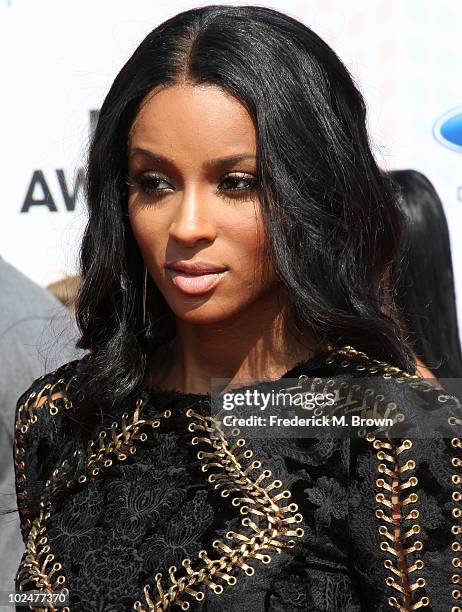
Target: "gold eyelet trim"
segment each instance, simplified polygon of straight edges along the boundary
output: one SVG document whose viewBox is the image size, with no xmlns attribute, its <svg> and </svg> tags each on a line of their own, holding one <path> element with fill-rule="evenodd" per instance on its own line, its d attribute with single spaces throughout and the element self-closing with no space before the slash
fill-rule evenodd
<svg viewBox="0 0 462 612">
<path fill-rule="evenodd" d="M 30 393 L 23 404 L 18 407 L 17 417 L 15 425 L 15 463 L 17 471 L 17 498 L 21 502 L 28 498 L 26 486 L 25 463 L 23 459 L 27 442 L 27 435 L 31 427 L 36 424 L 38 417 L 38 411 L 48 409 L 51 416 L 57 416 L 60 407 L 55 401 L 58 396 L 62 401 L 62 407 L 66 410 L 72 409 L 72 403 L 66 394 L 73 379 L 73 377 L 66 382 L 63 378 L 59 378 L 53 384 L 49 383 L 44 385 L 39 391 Z M 28 515 L 28 510 L 19 505 L 18 510 L 20 518 L 20 528 L 24 534 L 31 528 L 32 523 Z M 63 366 L 51 374 L 61 373 L 67 366 Z M 44 379 L 46 375 L 37 380 Z M 40 403 L 43 398 L 45 398 L 44 402 Z"/>
<path fill-rule="evenodd" d="M 398 382 L 402 382 L 398 379 L 405 379 L 412 381 L 411 385 L 418 385 L 422 382 L 423 386 L 427 387 L 430 384 L 416 374 L 410 374 L 395 366 L 393 366 L 387 362 L 371 358 L 364 352 L 360 351 L 349 345 L 345 345 L 336 349 L 334 352 L 347 357 L 361 358 L 362 362 L 355 366 L 356 371 L 364 371 L 365 375 L 370 374 L 375 374 L 380 372 L 383 378 L 396 378 Z M 350 363 L 347 359 L 339 364 L 345 368 Z"/>
<path fill-rule="evenodd" d="M 262 482 L 272 476 L 271 470 L 263 470 L 254 481 L 250 473 L 261 468 L 261 461 L 253 461 L 244 467 L 242 459 L 250 459 L 253 454 L 252 450 L 243 448 L 247 442 L 240 437 L 231 445 L 219 424 L 213 417 L 203 416 L 189 408 L 185 416 L 194 419 L 187 428 L 192 432 L 205 432 L 200 436 L 194 436 L 191 441 L 192 445 L 203 444 L 206 449 L 198 452 L 197 457 L 202 463 L 202 472 L 207 472 L 212 468 L 218 470 L 207 477 L 215 490 L 221 489 L 221 497 L 228 497 L 232 493 L 238 494 L 231 501 L 245 517 L 240 521 L 243 526 L 249 528 L 246 533 L 227 532 L 226 539 L 235 541 L 234 547 L 219 540 L 213 541 L 213 547 L 222 551 L 222 556 L 212 560 L 204 549 L 198 555 L 200 562 L 195 570 L 191 567 L 192 562 L 189 558 L 182 560 L 183 576 L 175 575 L 179 571 L 174 565 L 168 569 L 170 586 L 164 590 L 162 583 L 162 573 L 157 573 L 154 577 L 157 593 L 154 599 L 148 583 L 143 587 L 147 610 L 139 600 L 133 606 L 137 612 L 165 611 L 173 604 L 180 606 L 183 611 L 191 607 L 185 597 L 192 597 L 197 601 L 202 601 L 206 595 L 197 586 L 203 584 L 216 594 L 223 593 L 223 580 L 229 587 L 237 583 L 236 577 L 229 573 L 235 568 L 241 569 L 249 576 L 253 575 L 254 569 L 246 560 L 257 559 L 264 563 L 270 563 L 271 558 L 268 552 L 294 547 L 296 543 L 293 539 L 286 540 L 287 537 L 302 537 L 305 531 L 301 528 L 292 529 L 292 524 L 303 522 L 303 516 L 299 513 L 297 504 L 279 505 L 282 500 L 287 500 L 292 496 L 289 490 L 270 495 L 271 491 L 282 487 L 281 480 L 275 480 L 263 487 Z M 232 433 L 236 436 L 240 430 L 234 429 Z"/>
<path fill-rule="evenodd" d="M 456 473 L 452 475 L 451 482 L 455 488 L 451 496 L 454 503 L 451 514 L 459 522 L 451 524 L 451 533 L 455 538 L 451 545 L 451 551 L 460 555 L 452 557 L 451 562 L 453 568 L 461 572 L 462 562 L 460 553 L 462 549 L 462 545 L 458 538 L 462 531 L 462 526 L 460 520 L 462 513 L 460 502 L 462 498 L 461 484 L 462 478 L 460 474 Z M 461 467 L 462 463 L 461 458 L 455 455 L 457 449 L 462 449 L 462 440 L 458 437 L 451 438 L 451 448 L 452 452 L 451 463 L 452 467 Z M 462 590 L 460 587 L 462 583 L 461 573 L 451 575 L 451 585 L 459 585 L 459 588 L 451 589 L 451 599 L 458 600 L 462 598 Z M 451 426 L 457 424 L 449 418 L 448 421 Z M 462 610 L 459 606 L 455 606 L 451 610 Z"/>
<path fill-rule="evenodd" d="M 17 574 L 20 590 L 33 590 L 45 593 L 52 593 L 66 581 L 63 573 L 54 575 L 61 570 L 61 564 L 55 562 L 50 570 L 46 574 L 48 564 L 56 558 L 50 552 L 50 547 L 47 541 L 46 532 L 46 522 L 52 514 L 52 505 L 49 500 L 45 501 L 42 496 L 39 516 L 33 520 L 27 538 L 26 547 L 27 555 L 20 565 Z M 88 442 L 87 453 L 83 469 L 66 482 L 66 487 L 76 481 L 82 483 L 97 475 L 101 469 L 112 465 L 112 460 L 107 456 L 114 455 L 119 460 L 124 460 L 136 451 L 134 444 L 138 440 L 142 442 L 146 441 L 147 437 L 146 433 L 140 433 L 140 427 L 150 426 L 154 428 L 160 425 L 160 419 L 146 420 L 140 418 L 140 411 L 143 400 L 139 399 L 136 403 L 135 410 L 130 423 L 126 422 L 128 418 L 127 414 L 122 415 L 121 431 L 118 431 L 118 424 L 114 422 L 111 428 L 111 439 L 106 443 L 107 432 L 101 431 L 98 439 L 99 447 L 95 453 L 93 449 L 95 442 Z M 66 459 L 58 469 L 54 470 L 51 478 L 44 483 L 46 490 L 66 475 L 70 463 Z M 41 612 L 70 612 L 70 607 L 56 608 L 52 604 L 46 608 L 33 608 Z M 171 416 L 171 412 L 167 410 L 157 416 L 168 418 Z M 56 385 L 47 385 L 45 391 L 52 393 L 52 390 Z M 28 399 L 35 399 L 35 394 L 31 394 Z M 59 591 L 69 593 L 68 588 Z M 82 451 L 75 451 L 74 456 L 78 455 Z M 44 394 L 40 392 L 38 397 Z M 84 473 L 88 472 L 88 478 Z"/>
<path fill-rule="evenodd" d="M 221 495 L 226 498 L 233 492 L 241 495 L 232 499 L 232 504 L 240 507 L 240 513 L 254 515 L 255 521 L 245 515 L 240 524 L 248 528 L 247 533 L 228 532 L 225 538 L 236 541 L 237 547 L 233 548 L 220 540 L 215 540 L 212 545 L 224 553 L 219 559 L 210 559 L 206 550 L 201 550 L 198 556 L 203 564 L 193 571 L 191 559 L 181 561 L 186 575 L 176 576 L 177 569 L 174 565 L 168 569 L 170 586 L 165 592 L 162 585 L 162 573 L 154 576 L 157 590 L 156 601 L 151 596 L 149 583 L 143 589 L 149 611 L 167 610 L 173 602 L 184 610 L 190 609 L 190 603 L 181 597 L 190 596 L 201 602 L 205 596 L 204 592 L 193 588 L 196 584 L 204 584 L 217 594 L 223 592 L 223 585 L 217 581 L 221 580 L 231 586 L 237 583 L 236 577 L 227 572 L 239 567 L 249 575 L 254 574 L 254 568 L 245 561 L 254 558 L 266 563 L 271 562 L 271 556 L 262 551 L 268 550 L 280 552 L 282 548 L 291 548 L 296 544 L 293 539 L 286 541 L 286 537 L 303 537 L 303 528 L 291 529 L 291 524 L 304 521 L 295 504 L 281 507 L 278 502 L 291 496 L 289 490 L 270 497 L 270 491 L 282 487 L 281 481 L 276 480 L 264 487 L 259 484 L 271 475 L 271 470 L 265 470 L 253 481 L 249 474 L 262 466 L 258 460 L 244 468 L 240 460 L 253 456 L 250 448 L 236 455 L 237 450 L 246 444 L 241 437 L 231 447 L 214 421 L 190 410 L 186 414 L 201 421 L 190 424 L 190 431 L 203 430 L 208 435 L 192 438 L 191 444 L 207 444 L 207 451 L 199 451 L 198 458 L 203 461 L 203 472 L 213 467 L 219 470 L 208 478 L 216 490 L 223 487 Z M 122 433 L 116 433 L 116 423 L 111 429 L 111 441 L 106 445 L 104 433 L 98 439 L 98 448 L 94 452 L 95 442 L 88 444 L 84 471 L 79 473 L 77 480 L 82 483 L 97 475 L 100 469 L 111 465 L 113 460 L 106 456 L 111 453 L 120 461 L 135 451 L 129 449 L 130 431 L 136 434 L 135 427 L 130 428 L 125 421 L 129 415 L 123 415 Z M 360 364 L 356 366 L 357 370 L 372 373 L 383 369 L 385 378 L 394 376 L 399 383 L 405 378 L 419 379 L 418 375 L 411 375 L 380 361 L 374 360 L 349 345 L 335 350 L 346 357 L 359 356 L 378 365 L 370 367 Z M 380 472 L 384 490 L 393 493 L 418 484 L 415 477 L 393 488 L 385 479 L 395 472 L 383 463 Z M 381 508 L 376 511 L 376 516 L 395 526 L 393 495 L 377 494 L 377 501 L 393 512 L 387 516 Z M 406 589 L 391 576 L 387 580 L 387 584 L 401 592 L 403 599 L 416 589 L 425 586 L 425 580 L 421 577 Z M 385 566 L 402 580 L 403 576 L 423 568 L 423 561 L 418 560 L 403 572 L 387 559 Z M 394 597 L 389 597 L 389 604 L 403 612 L 408 612 L 430 604 L 428 597 L 423 597 L 416 603 L 404 608 Z M 396 457 L 407 448 L 404 444 L 396 450 L 390 445 L 379 459 L 396 463 Z M 18 418 L 18 426 L 27 425 L 24 435 L 37 418 L 31 409 L 28 420 Z M 399 509 L 418 500 L 417 494 L 412 493 L 399 503 Z M 400 542 L 418 533 L 419 526 L 415 524 L 400 537 Z M 400 550 L 404 556 L 422 548 L 422 543 L 416 540 L 412 547 Z M 48 501 L 46 514 L 36 518 L 42 528 L 52 509 Z M 418 518 L 418 509 L 413 509 L 404 518 L 400 513 L 401 521 Z M 50 392 L 48 407 L 54 408 L 51 387 L 46 385 L 41 393 Z M 415 467 L 411 459 L 398 471 L 398 475 Z M 60 471 L 56 469 L 46 487 L 60 478 Z M 26 412 L 35 395 L 31 394 L 20 412 Z M 132 607 L 139 612 L 147 612 L 138 600 Z M 17 457 L 24 456 L 23 447 L 18 443 Z M 381 526 L 381 534 L 390 539 L 390 532 Z M 44 554 L 38 543 L 34 550 L 36 555 Z M 392 554 L 393 548 L 386 542 L 382 542 L 386 550 Z M 135 439 L 145 441 L 144 433 Z M 328 358 L 326 363 L 334 363 L 334 358 Z M 343 361 L 345 368 L 349 365 L 348 359 Z M 396 537 L 392 536 L 390 540 L 396 544 Z M 27 539 L 32 539 L 32 528 Z M 266 525 L 260 526 L 260 521 L 265 521 Z"/>
<path fill-rule="evenodd" d="M 219 595 L 223 590 L 223 586 L 215 581 L 220 579 L 231 586 L 237 582 L 236 578 L 228 573 L 233 568 L 241 568 L 248 575 L 253 575 L 255 569 L 245 561 L 254 558 L 268 564 L 272 558 L 265 551 L 294 547 L 296 542 L 291 537 L 303 537 L 303 528 L 291 528 L 291 524 L 303 522 L 303 518 L 296 504 L 281 506 L 278 502 L 291 498 L 290 490 L 271 495 L 270 491 L 282 487 L 281 480 L 274 480 L 264 488 L 260 483 L 271 476 L 271 470 L 264 470 L 254 482 L 250 477 L 250 473 L 261 466 L 259 461 L 254 461 L 245 469 L 240 460 L 252 458 L 252 451 L 247 449 L 237 455 L 236 450 L 246 444 L 242 437 L 231 447 L 219 427 L 213 426 L 211 417 L 204 417 L 189 409 L 187 416 L 196 418 L 200 422 L 190 422 L 189 431 L 203 430 L 209 433 L 210 437 L 193 437 L 191 444 L 205 443 L 212 452 L 198 451 L 198 459 L 205 460 L 201 469 L 205 472 L 211 467 L 219 467 L 218 473 L 210 474 L 208 479 L 216 489 L 228 486 L 220 492 L 224 498 L 233 492 L 239 492 L 243 497 L 233 499 L 232 504 L 240 507 L 240 513 L 257 517 L 255 521 L 246 515 L 241 522 L 243 526 L 250 528 L 250 533 L 227 532 L 226 538 L 237 542 L 238 546 L 233 548 L 218 540 L 213 541 L 213 547 L 220 549 L 225 553 L 220 559 L 211 560 L 204 549 L 198 555 L 204 566 L 198 571 L 192 571 L 190 559 L 184 559 L 182 565 L 187 574 L 181 578 L 175 577 L 176 567 L 169 567 L 169 577 L 172 585 L 165 594 L 162 588 L 162 574 L 156 574 L 155 579 L 160 602 L 153 602 L 150 595 L 150 586 L 146 584 L 144 592 L 149 610 L 164 610 L 174 602 L 185 610 L 190 607 L 187 601 L 178 598 L 181 593 L 193 596 L 199 602 L 205 597 L 203 592 L 192 588 L 196 583 L 204 584 Z M 85 482 L 98 474 L 100 469 L 112 465 L 112 460 L 107 457 L 112 453 L 119 460 L 126 459 L 135 440 L 143 442 L 147 439 L 146 434 L 138 432 L 141 426 L 157 427 L 161 423 L 157 418 L 152 421 L 140 419 L 141 400 L 137 400 L 132 422 L 127 424 L 128 414 L 123 414 L 121 432 L 117 432 L 117 424 L 113 423 L 111 429 L 111 439 L 107 445 L 102 431 L 98 437 L 99 449 L 94 453 L 95 443 L 89 443 L 84 468 L 71 481 Z M 22 587 L 48 592 L 52 592 L 66 580 L 62 573 L 52 582 L 51 578 L 62 566 L 55 563 L 48 576 L 48 582 L 39 582 L 44 555 L 48 553 L 48 562 L 53 559 L 45 536 L 46 528 L 45 524 L 52 511 L 52 503 L 41 500 L 41 514 L 33 522 L 27 541 L 28 557 L 18 570 Z M 64 476 L 58 468 L 44 486 L 49 487 Z M 144 610 L 140 601 L 133 604 L 134 610 Z M 266 521 L 266 526 L 260 528 L 258 524 L 262 516 Z M 168 410 L 159 415 L 167 418 L 172 414 Z M 64 461 L 61 465 L 67 469 L 68 462 Z M 47 611 L 57 612 L 52 607 Z M 37 540 L 38 534 L 43 536 Z"/>
<path fill-rule="evenodd" d="M 41 500 L 39 516 L 34 519 L 28 535 L 26 546 L 26 555 L 18 570 L 16 578 L 19 583 L 19 590 L 27 591 L 32 590 L 51 594 L 58 591 L 64 594 L 69 594 L 67 587 L 62 587 L 65 582 L 65 576 L 60 572 L 62 565 L 55 561 L 55 557 L 50 551 L 50 547 L 47 540 L 45 524 L 50 515 L 50 505 Z M 58 608 L 51 603 L 48 607 L 29 607 L 40 612 L 57 612 Z M 69 612 L 69 607 L 59 608 L 60 612 Z"/>
<path fill-rule="evenodd" d="M 411 597 L 414 591 L 425 586 L 426 582 L 425 578 L 419 577 L 414 582 L 410 582 L 409 577 L 412 572 L 424 569 L 424 563 L 422 559 L 417 559 L 410 566 L 406 558 L 408 554 L 423 550 L 423 543 L 419 540 L 414 540 L 412 544 L 406 544 L 405 540 L 418 535 L 421 530 L 418 521 L 419 513 L 418 509 L 408 507 L 418 501 L 418 494 L 414 492 L 408 494 L 407 489 L 414 487 L 418 484 L 418 479 L 414 476 L 410 476 L 404 483 L 400 478 L 403 473 L 414 470 L 416 466 L 415 462 L 411 459 L 401 466 L 398 459 L 400 454 L 412 448 L 412 441 L 408 439 L 404 440 L 400 446 L 377 439 L 369 434 L 365 437 L 374 447 L 379 464 L 377 468 L 381 476 L 376 482 L 377 487 L 385 491 L 376 494 L 376 501 L 385 508 L 376 508 L 375 515 L 379 520 L 385 522 L 378 529 L 379 533 L 385 538 L 380 544 L 380 549 L 391 556 L 384 561 L 384 565 L 392 574 L 385 579 L 386 584 L 400 593 L 399 601 L 395 596 L 389 597 L 388 602 L 390 606 L 404 612 L 409 612 L 430 605 L 430 599 L 426 596 L 422 596 L 416 603 L 411 603 Z M 414 521 L 411 525 L 404 527 L 405 521 Z M 404 498 L 401 491 L 405 491 Z"/>
<path fill-rule="evenodd" d="M 19 504 L 18 511 L 21 519 L 20 526 L 23 533 L 27 533 L 25 556 L 18 569 L 16 577 L 19 583 L 19 590 L 36 590 L 46 593 L 56 592 L 57 587 L 65 583 L 65 576 L 60 572 L 61 564 L 56 562 L 51 565 L 55 558 L 50 552 L 50 547 L 47 542 L 45 522 L 50 515 L 51 505 L 41 500 L 39 515 L 31 521 L 28 515 L 29 511 Z M 62 401 L 62 407 L 67 410 L 72 409 L 72 403 L 67 396 L 68 387 L 74 378 L 69 379 L 67 383 L 63 378 L 59 378 L 53 384 L 49 383 L 44 385 L 39 391 L 30 393 L 23 404 L 19 406 L 15 426 L 15 461 L 17 472 L 17 498 L 21 503 L 28 498 L 26 487 L 25 463 L 23 459 L 27 442 L 27 435 L 30 430 L 38 421 L 37 412 L 42 409 L 48 409 L 51 416 L 56 416 L 59 411 L 59 407 L 55 400 L 57 395 Z M 33 608 L 41 612 L 58 612 L 51 602 L 47 608 Z M 60 373 L 66 369 L 67 364 L 50 374 Z M 69 612 L 69 607 L 59 608 L 60 612 Z M 38 381 L 45 379 L 49 375 L 43 375 Z M 61 592 L 68 593 L 67 588 L 62 588 Z M 44 397 L 44 402 L 40 403 Z"/>
<path fill-rule="evenodd" d="M 136 441 L 146 442 L 147 438 L 146 432 L 141 432 L 141 428 L 150 427 L 154 429 L 160 426 L 161 418 L 171 418 L 171 410 L 164 411 L 151 420 L 140 418 L 140 411 L 142 404 L 142 399 L 137 399 L 135 406 L 135 410 L 130 419 L 128 414 L 124 413 L 121 418 L 121 426 L 116 422 L 112 423 L 110 432 L 103 430 L 99 433 L 97 441 L 88 441 L 83 467 L 72 475 L 65 483 L 68 488 L 76 482 L 83 484 L 99 474 L 102 469 L 110 467 L 113 463 L 114 458 L 120 461 L 126 460 L 128 456 L 137 453 Z M 55 470 L 47 484 L 57 482 L 63 475 L 59 473 L 59 470 Z M 80 450 L 74 451 L 74 457 L 82 455 L 84 451 Z"/>
<path fill-rule="evenodd" d="M 407 380 L 410 387 L 419 388 L 426 392 L 435 391 L 436 387 L 427 380 L 392 367 L 385 363 L 370 359 L 366 354 L 356 350 L 350 346 L 344 346 L 336 351 L 343 355 L 362 358 L 367 362 L 373 362 L 382 366 L 385 372 L 383 377 L 387 378 L 397 375 L 396 382 L 403 382 Z M 462 516 L 462 508 L 460 504 L 462 493 L 460 486 L 462 482 L 462 474 L 454 473 L 451 478 L 451 483 L 456 487 L 451 496 L 454 503 L 451 515 L 460 522 L 451 524 L 451 533 L 457 537 L 462 533 L 462 527 L 460 520 Z M 462 586 L 462 554 L 452 557 L 451 564 L 453 568 L 460 572 L 451 576 L 451 585 Z M 460 437 L 454 437 L 451 441 L 452 450 L 451 465 L 455 468 L 460 468 L 462 464 L 462 457 L 455 455 L 455 449 L 462 449 L 462 443 Z M 395 597 L 389 599 L 389 604 L 405 612 L 430 604 L 429 599 L 425 597 L 409 608 L 402 608 Z M 437 398 L 438 403 L 444 404 L 449 400 L 455 401 L 458 407 L 457 414 L 460 414 L 460 402 L 456 397 L 442 393 L 438 393 Z M 455 600 L 462 600 L 462 588 L 451 588 L 451 598 Z M 460 553 L 462 549 L 462 543 L 456 538 L 451 544 L 451 552 Z M 462 419 L 450 415 L 448 419 L 448 424 L 454 426 L 462 426 Z M 411 494 L 401 503 L 400 508 L 406 503 L 414 503 L 418 498 L 417 494 Z M 382 510 L 377 510 L 375 515 L 389 522 L 389 518 L 384 514 Z M 382 503 L 389 505 L 383 495 L 379 494 L 375 498 Z M 462 607 L 456 605 L 451 608 L 451 612 L 462 612 Z M 365 365 L 355 366 L 358 371 L 368 370 Z M 408 537 L 412 534 L 408 530 L 403 537 Z M 404 518 L 415 518 L 410 513 Z M 407 481 L 412 487 L 411 478 Z M 389 507 L 393 508 L 392 503 Z M 417 569 L 414 564 L 413 568 Z"/>
<path fill-rule="evenodd" d="M 418 536 L 421 529 L 417 520 L 419 516 L 419 509 L 408 507 L 418 501 L 418 494 L 414 492 L 408 493 L 408 489 L 418 485 L 418 479 L 412 475 L 405 481 L 400 480 L 402 474 L 415 469 L 416 463 L 411 458 L 401 466 L 399 460 L 400 454 L 412 448 L 412 441 L 406 438 L 399 447 L 391 442 L 385 442 L 368 433 L 364 438 L 372 443 L 379 461 L 377 469 L 381 477 L 376 480 L 376 486 L 384 491 L 376 494 L 376 501 L 384 508 L 378 507 L 374 514 L 383 524 L 379 525 L 378 532 L 384 538 L 380 545 L 380 549 L 391 557 L 384 560 L 384 565 L 392 574 L 385 579 L 386 585 L 400 593 L 400 597 L 390 596 L 388 602 L 390 606 L 402 612 L 410 612 L 430 605 L 430 597 L 422 596 L 416 603 L 411 603 L 411 597 L 416 590 L 426 585 L 426 578 L 420 577 L 411 583 L 409 577 L 413 572 L 423 570 L 424 564 L 423 559 L 417 559 L 409 566 L 406 555 L 423 550 L 423 542 L 417 539 L 409 546 L 404 540 Z M 416 374 L 411 374 L 386 362 L 370 358 L 367 354 L 348 345 L 339 348 L 336 352 L 345 357 L 359 358 L 359 363 L 354 365 L 357 372 L 364 372 L 364 376 L 379 374 L 385 379 L 392 378 L 398 383 L 406 382 L 411 387 L 422 387 L 426 390 L 434 387 Z M 399 413 L 395 417 L 401 421 L 405 418 Z M 404 527 L 405 521 L 412 521 L 411 525 Z M 395 411 L 396 404 L 389 407 Z"/>
</svg>

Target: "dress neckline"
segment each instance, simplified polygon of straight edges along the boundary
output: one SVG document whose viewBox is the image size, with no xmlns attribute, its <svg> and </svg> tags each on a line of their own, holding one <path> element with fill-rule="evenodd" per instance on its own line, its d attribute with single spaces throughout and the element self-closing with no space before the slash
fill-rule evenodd
<svg viewBox="0 0 462 612">
<path fill-rule="evenodd" d="M 275 382 L 287 378 L 295 378 L 308 370 L 312 370 L 317 368 L 324 364 L 329 357 L 337 350 L 337 346 L 329 349 L 323 349 L 310 358 L 297 362 L 293 367 L 288 370 L 277 379 L 273 379 Z M 171 388 L 165 389 L 157 387 L 150 387 L 144 384 L 143 388 L 146 394 L 151 398 L 163 400 L 166 399 L 189 400 L 210 400 L 211 396 L 211 392 L 203 393 L 186 392 Z M 264 384 L 268 384 L 268 380 L 258 380 L 236 388 L 232 391 L 238 391 L 246 388 Z"/>
</svg>

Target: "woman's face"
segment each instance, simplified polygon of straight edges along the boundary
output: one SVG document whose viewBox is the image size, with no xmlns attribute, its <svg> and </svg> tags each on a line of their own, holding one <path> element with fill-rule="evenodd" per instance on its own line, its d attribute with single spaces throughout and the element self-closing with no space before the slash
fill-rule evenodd
<svg viewBox="0 0 462 612">
<path fill-rule="evenodd" d="M 256 167 L 257 139 L 253 121 L 241 103 L 219 87 L 210 85 L 175 85 L 152 92 L 138 114 L 130 132 L 128 146 L 129 194 L 129 215 L 132 228 L 150 275 L 177 318 L 196 323 L 212 323 L 231 317 L 275 290 L 278 279 L 268 261 L 263 261 L 264 231 L 256 189 Z M 203 268 L 190 269 L 195 264 Z"/>
</svg>

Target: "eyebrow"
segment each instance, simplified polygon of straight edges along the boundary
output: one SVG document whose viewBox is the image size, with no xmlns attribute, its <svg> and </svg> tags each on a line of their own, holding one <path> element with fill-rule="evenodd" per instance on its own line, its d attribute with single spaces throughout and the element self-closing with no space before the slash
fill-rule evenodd
<svg viewBox="0 0 462 612">
<path fill-rule="evenodd" d="M 225 168 L 230 167 L 237 162 L 246 159 L 256 159 L 256 155 L 244 153 L 246 154 L 239 154 L 208 160 L 204 163 L 204 167 L 208 169 L 213 169 L 218 167 Z M 130 157 L 136 154 L 140 154 L 155 161 L 174 165 L 174 161 L 167 157 L 139 147 L 136 147 L 130 151 Z"/>
</svg>

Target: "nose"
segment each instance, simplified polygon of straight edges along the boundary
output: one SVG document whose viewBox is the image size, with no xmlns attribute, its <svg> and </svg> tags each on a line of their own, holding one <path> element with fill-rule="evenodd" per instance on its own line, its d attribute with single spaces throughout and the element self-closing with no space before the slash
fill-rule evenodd
<svg viewBox="0 0 462 612">
<path fill-rule="evenodd" d="M 183 191 L 183 196 L 179 201 L 174 214 L 170 227 L 170 236 L 183 246 L 195 246 L 200 240 L 213 241 L 216 236 L 216 228 L 212 222 L 206 194 L 200 192 L 197 186 L 189 186 Z"/>
</svg>

